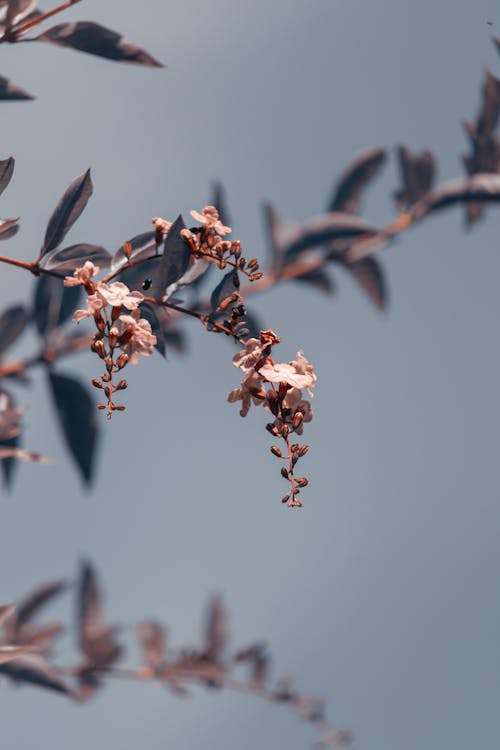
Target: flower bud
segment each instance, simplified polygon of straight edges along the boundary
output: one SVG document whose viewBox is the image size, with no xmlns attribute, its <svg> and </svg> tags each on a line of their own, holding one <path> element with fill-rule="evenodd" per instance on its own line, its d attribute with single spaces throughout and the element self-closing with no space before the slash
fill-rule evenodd
<svg viewBox="0 0 500 750">
<path fill-rule="evenodd" d="M 271 454 L 272 452 L 276 457 L 280 458 L 284 457 L 282 455 L 282 453 L 278 446 L 274 445 L 270 447 Z"/>
</svg>

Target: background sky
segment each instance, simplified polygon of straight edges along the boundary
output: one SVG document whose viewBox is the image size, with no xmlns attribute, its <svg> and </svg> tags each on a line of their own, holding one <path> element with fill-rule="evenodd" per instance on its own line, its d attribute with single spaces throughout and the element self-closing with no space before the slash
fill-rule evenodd
<svg viewBox="0 0 500 750">
<path fill-rule="evenodd" d="M 90 556 L 103 576 L 108 615 L 128 627 L 145 615 L 167 621 L 175 645 L 194 644 L 200 635 L 203 609 L 210 595 L 221 592 L 230 608 L 235 644 L 265 639 L 273 656 L 273 675 L 293 674 L 302 690 L 325 695 L 331 722 L 352 728 L 360 750 L 496 747 L 500 740 L 500 592 L 498 587 L 500 506 L 499 210 L 490 207 L 486 219 L 471 232 L 463 231 L 463 212 L 455 209 L 427 221 L 382 255 L 390 286 L 390 309 L 377 314 L 347 276 L 335 271 L 339 294 L 329 299 L 290 283 L 254 300 L 262 321 L 281 335 L 280 359 L 287 362 L 301 347 L 318 372 L 313 419 L 305 434 L 311 449 L 302 465 L 310 481 L 302 511 L 292 512 L 279 503 L 283 487 L 259 411 L 242 420 L 225 395 L 239 382 L 230 344 L 188 320 L 189 356 L 152 357 L 128 373 L 127 412 L 104 424 L 97 480 L 91 494 L 82 489 L 58 433 L 41 373 L 19 399 L 29 407 L 25 445 L 58 457 L 56 467 L 22 465 L 13 493 L 1 496 L 0 600 L 13 601 L 38 582 L 75 574 L 80 557 Z M 37 101 L 1 104 L 1 157 L 16 156 L 15 178 L 2 197 L 2 216 L 22 215 L 21 232 L 1 249 L 27 261 L 36 257 L 52 208 L 72 178 L 91 166 L 95 194 L 68 239 L 102 244 L 113 252 L 126 239 L 149 228 L 152 216 L 174 217 L 208 202 L 211 180 L 221 179 L 227 190 L 233 228 L 249 256 L 266 257 L 259 203 L 270 198 L 286 219 L 301 221 L 323 210 L 336 175 L 357 152 L 371 146 L 430 148 L 438 155 L 438 180 L 457 178 L 466 144 L 461 122 L 477 115 L 485 66 L 500 77 L 500 60 L 489 37 L 500 32 L 498 2 L 368 0 L 258 1 L 145 0 L 141 3 L 84 1 L 59 20 L 92 20 L 118 30 L 169 66 L 159 70 L 120 65 L 49 45 L 1 46 L 1 73 L 37 96 Z M 111 684 L 83 708 L 47 692 L 0 682 L 4 747 L 23 750 L 43 744 L 56 750 L 96 747 L 157 750 L 307 748 L 315 735 L 285 710 L 248 697 L 199 692 L 180 702 L 157 685 Z M 390 195 L 399 180 L 394 159 L 368 192 L 364 216 L 378 226 L 394 217 Z M 2 267 L 0 278 L 1 308 L 28 297 L 32 280 L 16 268 Z M 59 370 L 96 377 L 100 363 L 90 355 L 62 363 Z M 52 612 L 73 619 L 69 597 Z M 27 336 L 17 353 L 32 351 L 33 341 Z"/>
</svg>

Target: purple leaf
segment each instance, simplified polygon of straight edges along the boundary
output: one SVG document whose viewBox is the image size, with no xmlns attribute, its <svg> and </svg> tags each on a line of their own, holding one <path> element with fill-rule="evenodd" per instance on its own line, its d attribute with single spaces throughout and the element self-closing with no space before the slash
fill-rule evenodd
<svg viewBox="0 0 500 750">
<path fill-rule="evenodd" d="M 20 336 L 29 320 L 29 315 L 23 306 L 17 305 L 7 309 L 0 317 L 0 357 L 16 340 Z"/>
<path fill-rule="evenodd" d="M 0 100 L 9 101 L 20 100 L 32 100 L 35 98 L 20 87 L 14 84 L 7 78 L 0 76 Z"/>
<path fill-rule="evenodd" d="M 229 636 L 227 611 L 221 598 L 218 596 L 213 598 L 209 605 L 204 637 L 204 657 L 217 665 L 223 655 Z"/>
<path fill-rule="evenodd" d="M 46 254 L 40 262 L 40 266 L 46 270 L 53 270 L 65 275 L 70 275 L 75 269 L 83 266 L 86 261 L 90 261 L 96 265 L 102 270 L 106 270 L 109 266 L 111 262 L 111 256 L 106 249 L 100 246 L 85 243 L 81 243 L 62 249 L 58 249 Z"/>
<path fill-rule="evenodd" d="M 188 269 L 191 256 L 191 251 L 189 245 L 181 236 L 181 232 L 185 227 L 183 219 L 181 215 L 179 215 L 168 231 L 164 241 L 164 246 L 157 272 L 152 277 L 152 283 L 150 292 L 150 296 L 160 299 L 165 293 L 172 294 L 174 290 L 173 285 L 178 282 Z"/>
<path fill-rule="evenodd" d="M 413 206 L 413 213 L 416 219 L 420 219 L 427 214 L 458 203 L 467 203 L 476 201 L 495 202 L 500 202 L 500 175 L 494 174 L 478 174 L 468 178 L 461 178 L 448 182 L 435 191 L 425 196 Z"/>
<path fill-rule="evenodd" d="M 55 597 L 67 589 L 67 581 L 60 580 L 39 586 L 21 601 L 16 608 L 16 618 L 17 626 L 23 625 L 31 620 L 37 615 L 38 611 L 51 601 Z"/>
<path fill-rule="evenodd" d="M 344 267 L 353 277 L 365 292 L 376 308 L 382 311 L 386 310 L 388 297 L 387 286 L 384 273 L 380 263 L 373 258 L 366 258 L 354 263 L 345 263 Z"/>
<path fill-rule="evenodd" d="M 82 213 L 92 193 L 93 188 L 89 169 L 74 179 L 68 187 L 58 203 L 49 221 L 39 259 L 49 252 L 57 247 L 62 241 L 69 230 Z"/>
<path fill-rule="evenodd" d="M 0 195 L 5 189 L 11 180 L 14 169 L 15 161 L 13 157 L 8 158 L 0 161 Z"/>
<path fill-rule="evenodd" d="M 279 242 L 279 246 L 281 253 L 285 254 L 289 260 L 304 250 L 309 250 L 319 246 L 327 244 L 337 239 L 346 238 L 375 236 L 378 231 L 359 218 L 349 214 L 339 213 L 327 213 L 312 219 L 297 227 L 286 229 L 282 232 Z"/>
<path fill-rule="evenodd" d="M 89 562 L 83 562 L 81 568 L 77 606 L 77 623 L 79 635 L 79 645 L 82 652 L 91 666 L 100 667 L 109 665 L 116 661 L 121 654 L 122 650 L 115 637 L 118 628 L 104 625 L 102 612 L 101 595 L 95 571 Z"/>
<path fill-rule="evenodd" d="M 36 282 L 34 299 L 33 320 L 40 335 L 46 336 L 54 329 L 60 326 L 72 315 L 78 304 L 82 293 L 83 286 L 65 287 L 62 279 L 42 274 Z"/>
<path fill-rule="evenodd" d="M 98 24 L 91 22 L 73 22 L 69 23 L 62 23 L 52 27 L 36 37 L 32 40 L 45 41 L 57 45 L 72 48 L 83 52 L 118 61 L 153 67 L 163 67 L 163 65 L 142 49 L 126 40 L 123 36 Z"/>
<path fill-rule="evenodd" d="M 403 145 L 398 148 L 398 155 L 403 186 L 395 194 L 395 198 L 398 205 L 404 209 L 412 206 L 430 191 L 434 182 L 435 166 L 434 156 L 429 150 L 425 150 L 418 154 L 412 154 L 408 147 Z"/>
<path fill-rule="evenodd" d="M 240 283 L 238 274 L 236 270 L 232 269 L 226 274 L 224 276 L 212 293 L 210 301 L 211 311 L 212 318 L 218 318 L 221 314 L 225 314 L 226 310 L 220 311 L 219 306 L 229 297 L 234 294 L 238 294 Z"/>
<path fill-rule="evenodd" d="M 71 377 L 57 373 L 49 372 L 49 384 L 59 422 L 69 450 L 85 483 L 90 484 L 93 476 L 95 453 L 98 436 L 97 411 L 95 403 L 88 390 L 77 380 Z"/>
<path fill-rule="evenodd" d="M 14 218 L 10 219 L 6 219 L 0 220 L 0 240 L 5 240 L 10 238 L 16 234 L 18 230 L 18 224 L 19 218 Z"/>
<path fill-rule="evenodd" d="M 0 665 L 0 672 L 6 675 L 12 679 L 19 682 L 26 682 L 68 695 L 72 694 L 70 688 L 66 685 L 57 671 L 39 654 L 26 654 L 6 664 Z"/>
<path fill-rule="evenodd" d="M 370 181 L 376 176 L 386 159 L 386 149 L 371 149 L 362 153 L 353 160 L 341 174 L 336 184 L 331 198 L 326 209 L 331 212 L 342 212 L 356 215 L 359 209 L 361 193 Z"/>
<path fill-rule="evenodd" d="M 156 255 L 155 231 L 149 231 L 133 237 L 129 242 L 131 251 L 130 261 L 137 261 L 142 259 L 146 260 Z M 129 260 L 124 251 L 124 246 L 121 246 L 113 257 L 111 268 L 113 273 L 117 271 L 128 264 Z"/>
<path fill-rule="evenodd" d="M 335 287 L 328 273 L 322 269 L 318 268 L 298 276 L 293 277 L 292 281 L 301 282 L 310 285 L 327 295 L 331 295 L 334 291 Z"/>
</svg>

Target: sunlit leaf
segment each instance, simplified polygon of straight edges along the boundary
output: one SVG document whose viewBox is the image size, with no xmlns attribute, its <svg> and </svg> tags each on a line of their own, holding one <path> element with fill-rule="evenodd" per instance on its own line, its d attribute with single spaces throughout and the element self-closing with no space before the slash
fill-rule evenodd
<svg viewBox="0 0 500 750">
<path fill-rule="evenodd" d="M 111 256 L 106 249 L 100 246 L 84 243 L 80 243 L 63 249 L 58 249 L 46 254 L 40 262 L 40 266 L 47 270 L 53 270 L 66 275 L 70 275 L 75 269 L 83 266 L 86 261 L 90 261 L 102 270 L 106 270 L 109 266 L 111 262 Z"/>
</svg>

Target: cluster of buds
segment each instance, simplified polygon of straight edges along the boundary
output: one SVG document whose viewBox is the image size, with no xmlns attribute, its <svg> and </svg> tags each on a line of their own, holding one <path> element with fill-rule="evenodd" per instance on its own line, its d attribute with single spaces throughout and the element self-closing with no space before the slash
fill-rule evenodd
<svg viewBox="0 0 500 750">
<path fill-rule="evenodd" d="M 88 260 L 82 268 L 76 269 L 72 277 L 66 277 L 64 281 L 65 286 L 83 285 L 87 293 L 87 309 L 77 310 L 73 316 L 74 320 L 79 321 L 92 316 L 97 330 L 93 338 L 91 348 L 104 362 L 106 371 L 100 378 L 92 381 L 93 385 L 105 394 L 106 404 L 99 404 L 98 408 L 106 411 L 109 419 L 114 411 L 123 411 L 126 406 L 113 402 L 114 393 L 127 388 L 127 380 L 121 379 L 116 384 L 112 378 L 128 364 L 137 364 L 139 355 L 148 356 L 153 353 L 156 337 L 152 332 L 150 322 L 140 317 L 139 307 L 145 296 L 137 291 L 130 291 L 126 285 L 120 282 L 109 283 L 92 281 L 100 269 Z M 122 312 L 125 307 L 129 314 Z"/>
<path fill-rule="evenodd" d="M 254 258 L 248 261 L 242 256 L 241 243 L 237 240 L 231 242 L 223 238 L 233 230 L 229 227 L 225 226 L 219 218 L 219 214 L 215 206 L 205 206 L 200 213 L 194 210 L 190 212 L 191 216 L 203 226 L 198 228 L 186 229 L 182 230 L 182 236 L 189 245 L 194 258 L 203 258 L 217 265 L 220 270 L 230 266 L 245 274 L 251 282 L 261 278 L 263 274 L 259 270 L 258 260 Z"/>
<path fill-rule="evenodd" d="M 241 416 L 246 416 L 252 403 L 256 405 L 263 405 L 274 417 L 274 421 L 267 424 L 266 428 L 273 436 L 283 439 L 286 445 L 285 453 L 276 444 L 271 447 L 271 453 L 279 459 L 286 462 L 281 468 L 281 476 L 289 482 L 290 488 L 281 500 L 290 507 L 301 507 L 302 503 L 298 498 L 301 489 L 308 484 L 307 477 L 295 477 L 295 467 L 298 461 L 308 450 L 308 446 L 290 442 L 291 434 L 302 435 L 304 423 L 311 421 L 313 415 L 310 402 L 303 398 L 302 389 L 306 390 L 309 396 L 313 396 L 311 389 L 315 384 L 316 378 L 313 366 L 309 364 L 302 352 L 298 352 L 296 360 L 286 363 L 276 363 L 270 356 L 273 346 L 280 341 L 272 330 L 261 331 L 259 339 L 251 338 L 245 343 L 244 348 L 233 357 L 233 364 L 245 373 L 240 386 L 229 393 L 227 398 L 229 402 L 242 401 Z"/>
</svg>

